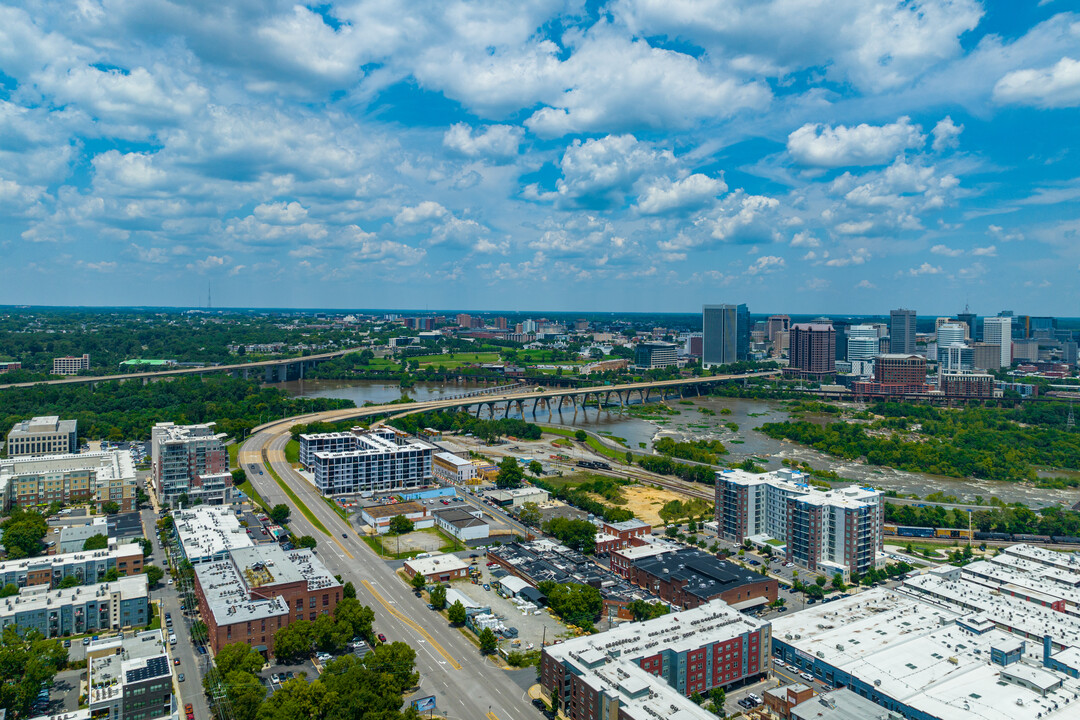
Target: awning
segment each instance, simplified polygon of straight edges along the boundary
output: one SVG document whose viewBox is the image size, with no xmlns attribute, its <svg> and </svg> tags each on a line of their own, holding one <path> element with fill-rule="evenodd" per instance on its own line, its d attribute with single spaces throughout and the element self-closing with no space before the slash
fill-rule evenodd
<svg viewBox="0 0 1080 720">
<path fill-rule="evenodd" d="M 769 601 L 767 597 L 759 597 L 729 605 L 730 607 L 740 611 L 747 609 L 764 605 L 768 605 Z"/>
</svg>

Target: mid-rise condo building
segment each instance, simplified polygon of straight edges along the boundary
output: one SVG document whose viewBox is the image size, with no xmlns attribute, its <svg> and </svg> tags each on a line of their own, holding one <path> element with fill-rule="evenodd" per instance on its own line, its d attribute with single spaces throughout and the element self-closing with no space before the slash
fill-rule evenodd
<svg viewBox="0 0 1080 720">
<path fill-rule="evenodd" d="M 176 505 L 184 495 L 191 504 L 197 499 L 207 505 L 222 505 L 231 498 L 233 481 L 229 468 L 228 452 L 223 442 L 226 434 L 214 432 L 213 423 L 179 426 L 171 422 L 163 422 L 152 427 L 151 450 L 154 484 L 160 500 L 168 505 Z"/>
<path fill-rule="evenodd" d="M 300 436 L 299 460 L 305 469 L 311 471 L 316 486 L 323 495 L 358 494 L 364 492 L 389 492 L 421 487 L 433 483 L 432 458 L 435 447 L 385 426 L 371 430 L 354 429 L 350 432 L 306 434 Z"/>
<path fill-rule="evenodd" d="M 106 502 L 115 502 L 122 513 L 136 508 L 136 473 L 130 454 L 124 451 L 110 450 L 87 453 L 37 456 L 25 456 L 0 460 L 0 491 L 5 509 L 13 504 L 24 507 L 57 501 L 67 504 L 86 502 L 94 503 L 99 513 Z"/>
<path fill-rule="evenodd" d="M 839 573 L 846 577 L 855 572 L 862 574 L 877 565 L 883 541 L 883 492 L 875 489 L 852 486 L 824 490 L 811 486 L 803 473 L 786 469 L 771 473 L 754 474 L 739 470 L 719 471 L 716 475 L 715 501 L 718 530 L 722 537 L 740 543 L 748 539 L 774 539 L 784 543 L 786 559 L 810 570 L 830 574 Z"/>
</svg>

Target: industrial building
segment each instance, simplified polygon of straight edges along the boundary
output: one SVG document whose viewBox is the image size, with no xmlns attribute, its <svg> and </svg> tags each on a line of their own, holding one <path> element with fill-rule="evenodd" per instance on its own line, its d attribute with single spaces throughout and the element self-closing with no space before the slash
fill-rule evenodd
<svg viewBox="0 0 1080 720">
<path fill-rule="evenodd" d="M 373 430 L 354 428 L 351 432 L 304 434 L 300 436 L 299 459 L 304 468 L 312 473 L 316 488 L 325 495 L 359 494 L 365 492 L 385 493 L 417 488 L 433 483 L 433 446 L 388 427 L 384 426 Z"/>
<path fill-rule="evenodd" d="M 468 573 L 468 564 L 456 556 L 448 554 L 438 554 L 431 557 L 423 558 L 415 558 L 404 562 L 404 569 L 407 575 L 411 578 L 418 574 L 422 576 L 429 582 L 445 582 L 466 577 Z"/>
<path fill-rule="evenodd" d="M 41 416 L 16 423 L 8 433 L 6 448 L 8 458 L 35 455 L 71 454 L 78 451 L 77 430 L 77 420 L 62 420 L 57 416 Z"/>
<path fill-rule="evenodd" d="M 530 542 L 515 542 L 487 549 L 487 558 L 508 572 L 523 579 L 536 589 L 542 581 L 549 580 L 558 583 L 576 583 L 590 585 L 599 589 L 607 616 L 628 619 L 632 617 L 628 609 L 629 603 L 636 599 L 651 599 L 650 595 L 590 560 L 585 556 L 554 541 L 544 539 Z"/>
<path fill-rule="evenodd" d="M 48 584 L 26 586 L 16 595 L 0 599 L 0 629 L 13 624 L 24 630 L 35 629 L 47 638 L 145 626 L 150 620 L 149 609 L 148 582 L 145 575 L 139 574 L 114 581 L 50 591 Z"/>
<path fill-rule="evenodd" d="M 233 480 L 229 468 L 228 452 L 223 442 L 226 437 L 225 433 L 214 433 L 214 423 L 180 426 L 164 421 L 153 426 L 151 436 L 151 451 L 154 482 L 160 501 L 175 507 L 185 495 L 190 504 L 198 500 L 207 505 L 224 505 L 231 499 Z"/>
<path fill-rule="evenodd" d="M 208 626 L 209 640 L 215 654 L 226 644 L 242 642 L 268 655 L 273 653 L 274 632 L 296 620 L 315 621 L 320 614 L 332 614 L 342 596 L 342 586 L 311 551 L 298 549 L 286 551 L 276 544 L 265 544 L 254 547 L 231 550 L 225 560 L 195 565 L 195 588 L 201 616 Z"/>
<path fill-rule="evenodd" d="M 193 508 L 177 510 L 173 515 L 174 526 L 183 556 L 193 565 L 224 560 L 232 550 L 254 546 L 254 542 L 233 511 L 228 507 L 216 506 L 197 506 Z"/>
<path fill-rule="evenodd" d="M 593 720 L 597 718 L 617 718 L 621 720 L 695 720 L 714 717 L 687 699 L 696 693 L 706 695 L 710 689 L 758 679 L 766 673 L 770 644 L 770 623 L 751 618 L 718 601 L 644 622 L 624 625 L 601 634 L 576 638 L 542 648 L 540 674 L 543 692 L 558 699 L 560 710 L 571 720 Z"/>
<path fill-rule="evenodd" d="M 482 513 L 478 510 L 468 510 L 460 508 L 451 508 L 433 512 L 436 526 L 463 542 L 474 540 L 480 540 L 489 537 L 491 525 L 481 518 Z"/>
<path fill-rule="evenodd" d="M 418 502 L 408 501 L 409 502 L 393 503 L 362 508 L 360 512 L 361 520 L 380 534 L 389 533 L 392 518 L 400 515 L 411 521 L 416 529 L 428 528 L 434 526 L 434 518 L 429 514 L 426 506 Z"/>
<path fill-rule="evenodd" d="M 767 605 L 775 601 L 778 595 L 778 581 L 695 548 L 685 548 L 672 552 L 661 553 L 638 559 L 630 566 L 629 581 L 672 605 L 686 609 L 692 609 L 718 599 L 737 610 L 746 610 Z"/>
<path fill-rule="evenodd" d="M 748 539 L 775 540 L 784 543 L 787 560 L 813 571 L 848 576 L 853 572 L 863 573 L 879 564 L 883 538 L 883 491 L 853 485 L 823 490 L 808 484 L 809 477 L 795 470 L 783 469 L 772 473 L 754 474 L 739 470 L 724 470 L 716 473 L 715 508 L 719 534 L 726 539 L 741 543 Z"/>
<path fill-rule="evenodd" d="M 115 636 L 93 641 L 86 649 L 88 668 L 88 699 L 90 717 L 96 720 L 149 720 L 170 715 L 173 711 L 173 672 L 161 629 L 136 633 L 125 637 Z"/>
<path fill-rule="evenodd" d="M 13 504 L 22 507 L 49 504 L 56 501 L 66 504 L 92 503 L 100 514 L 105 502 L 115 502 L 121 512 L 130 512 L 136 508 L 136 472 L 130 453 L 116 450 L 86 453 L 20 457 L 0 459 L 0 496 L 5 510 Z"/>
<path fill-rule="evenodd" d="M 486 493 L 486 497 L 497 505 L 503 507 L 518 507 L 527 502 L 533 502 L 538 504 L 545 503 L 550 499 L 550 493 L 546 490 L 536 487 L 524 487 L 511 489 L 493 490 Z"/>
<path fill-rule="evenodd" d="M 1080 695 L 1080 616 L 1076 605 L 1080 576 L 1080 560 L 1075 553 L 1061 553 L 1019 544 L 1005 549 L 1002 554 L 962 567 L 933 568 L 908 579 L 896 589 L 876 588 L 773 620 L 773 654 L 782 661 L 825 682 L 844 687 L 894 713 L 916 720 L 1025 720 L 1073 718 Z"/>
</svg>

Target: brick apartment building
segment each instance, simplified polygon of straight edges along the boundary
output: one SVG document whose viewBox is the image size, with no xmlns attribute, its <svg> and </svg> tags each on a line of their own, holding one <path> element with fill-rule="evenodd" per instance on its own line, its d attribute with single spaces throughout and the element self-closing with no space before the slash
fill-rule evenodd
<svg viewBox="0 0 1080 720">
<path fill-rule="evenodd" d="M 929 392 L 930 388 L 926 381 L 926 358 L 920 355 L 908 354 L 885 354 L 874 357 L 874 378 L 872 382 L 861 381 L 853 383 L 853 390 L 856 395 L 879 395 L 892 396 L 921 395 Z"/>
<path fill-rule="evenodd" d="M 835 374 L 835 358 L 836 332 L 831 324 L 815 323 L 791 325 L 789 333 L 789 365 L 782 371 L 785 377 L 798 378 L 819 381 L 826 379 Z"/>
<path fill-rule="evenodd" d="M 216 653 L 226 644 L 242 642 L 269 656 L 273 653 L 274 632 L 299 619 L 314 621 L 322 614 L 332 614 L 342 596 L 342 586 L 309 550 L 284 551 L 277 543 L 232 550 L 225 560 L 195 566 L 195 590 L 201 614 L 207 624 L 210 643 Z"/>
</svg>

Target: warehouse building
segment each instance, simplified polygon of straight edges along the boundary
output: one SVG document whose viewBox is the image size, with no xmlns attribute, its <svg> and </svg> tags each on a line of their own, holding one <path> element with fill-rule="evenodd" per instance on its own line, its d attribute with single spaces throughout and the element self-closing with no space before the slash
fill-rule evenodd
<svg viewBox="0 0 1080 720">
<path fill-rule="evenodd" d="M 630 582 L 669 603 L 685 609 L 691 609 L 718 599 L 738 610 L 747 610 L 768 605 L 776 600 L 778 595 L 778 584 L 776 580 L 694 548 L 686 548 L 673 552 L 667 552 L 639 559 L 630 566 L 629 577 Z"/>
<path fill-rule="evenodd" d="M 434 526 L 434 518 L 429 514 L 426 506 L 414 501 L 393 503 L 362 508 L 360 512 L 361 520 L 380 534 L 388 533 L 390 529 L 390 522 L 394 516 L 402 516 L 411 521 L 416 529 L 428 528 Z"/>
<path fill-rule="evenodd" d="M 713 717 L 687 699 L 696 693 L 706 695 L 713 687 L 727 687 L 765 677 L 770 645 L 770 623 L 750 618 L 718 601 L 644 622 L 624 625 L 601 634 L 576 638 L 542 648 L 540 669 L 541 685 L 547 695 L 557 697 L 563 713 L 572 720 L 591 720 L 604 717 L 625 720 L 695 719 Z"/>
<path fill-rule="evenodd" d="M 463 542 L 488 538 L 490 533 L 490 525 L 481 518 L 481 510 L 467 510 L 459 508 L 450 509 L 438 510 L 434 513 L 435 523 L 438 527 L 459 540 Z"/>
<path fill-rule="evenodd" d="M 407 575 L 411 578 L 418 574 L 422 576 L 429 582 L 446 582 L 467 577 L 469 565 L 454 555 L 440 554 L 432 557 L 411 559 L 404 562 L 404 569 Z"/>
</svg>

